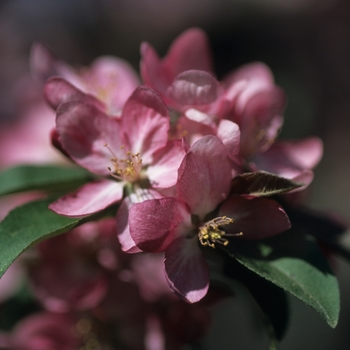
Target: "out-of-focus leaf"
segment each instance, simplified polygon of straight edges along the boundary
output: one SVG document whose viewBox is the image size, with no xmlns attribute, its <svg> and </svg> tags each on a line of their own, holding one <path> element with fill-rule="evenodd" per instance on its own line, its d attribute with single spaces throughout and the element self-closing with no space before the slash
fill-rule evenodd
<svg viewBox="0 0 350 350">
<path fill-rule="evenodd" d="M 0 278 L 14 260 L 25 250 L 32 245 L 48 237 L 63 233 L 73 228 L 81 222 L 82 218 L 71 218 L 60 216 L 48 209 L 48 205 L 52 202 L 52 198 L 28 203 L 14 209 L 8 215 L 0 224 Z"/>
<path fill-rule="evenodd" d="M 246 173 L 236 176 L 232 181 L 232 191 L 236 194 L 248 194 L 256 196 L 269 196 L 284 193 L 300 187 L 303 186 L 302 185 L 285 178 L 269 173 L 262 171 L 257 172 Z"/>
<path fill-rule="evenodd" d="M 67 191 L 75 188 L 88 181 L 91 176 L 86 170 L 76 167 L 65 167 L 53 165 L 19 165 L 5 170 L 0 173 L 0 195 L 6 195 L 26 191 L 38 190 L 55 191 Z"/>
<path fill-rule="evenodd" d="M 229 254 L 242 264 L 257 274 L 265 278 L 295 296 L 308 305 L 314 308 L 325 320 L 331 327 L 335 327 L 338 321 L 340 306 L 339 290 L 337 280 L 330 268 L 326 259 L 319 249 L 313 237 L 299 234 L 296 230 L 292 230 L 272 238 L 261 241 L 245 241 L 238 239 L 234 240 L 226 247 Z"/>
</svg>

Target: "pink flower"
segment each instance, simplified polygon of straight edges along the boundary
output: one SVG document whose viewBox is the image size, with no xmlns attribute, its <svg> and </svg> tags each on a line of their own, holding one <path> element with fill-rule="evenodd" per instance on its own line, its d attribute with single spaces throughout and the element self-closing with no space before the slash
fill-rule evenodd
<svg viewBox="0 0 350 350">
<path fill-rule="evenodd" d="M 108 270 L 117 268 L 119 262 L 117 253 L 121 249 L 115 236 L 115 220 L 111 218 L 102 221 L 86 223 L 64 235 L 57 236 L 40 243 L 38 247 L 39 260 L 28 268 L 31 285 L 38 300 L 49 311 L 62 313 L 74 310 L 87 310 L 96 307 L 106 295 L 108 287 Z M 106 259 L 102 259 L 102 253 L 106 254 L 108 248 L 109 264 L 106 264 Z"/>
<path fill-rule="evenodd" d="M 142 77 L 146 85 L 150 86 L 160 93 L 167 104 L 176 109 L 182 109 L 186 106 L 201 105 L 206 105 L 215 101 L 221 92 L 221 86 L 213 76 L 212 61 L 208 40 L 206 34 L 198 28 L 193 28 L 186 31 L 175 40 L 169 50 L 165 58 L 161 60 L 153 48 L 147 43 L 141 44 L 141 55 L 142 57 L 140 65 Z"/>
<path fill-rule="evenodd" d="M 16 327 L 13 332 L 5 337 L 5 334 L 0 334 L 0 345 L 3 345 L 5 349 L 16 350 L 75 350 L 84 344 L 78 332 L 74 332 L 74 326 L 77 324 L 75 318 L 68 314 L 58 314 L 43 312 L 42 313 L 34 314 L 22 320 Z"/>
<path fill-rule="evenodd" d="M 138 87 L 126 103 L 120 119 L 110 118 L 94 105 L 78 101 L 62 104 L 57 112 L 56 129 L 61 146 L 77 164 L 96 174 L 104 177 L 83 186 L 73 193 L 66 195 L 50 205 L 51 209 L 61 215 L 73 216 L 84 216 L 101 210 L 122 199 L 124 187 L 128 184 L 128 193 L 133 193 L 139 189 L 147 192 L 147 188 L 165 188 L 173 186 L 176 182 L 176 171 L 184 154 L 180 141 L 168 141 L 169 117 L 167 108 L 157 93 L 146 87 Z"/>
<path fill-rule="evenodd" d="M 137 75 L 133 68 L 125 61 L 119 58 L 108 56 L 101 57 L 92 62 L 89 68 L 84 68 L 80 70 L 75 70 L 67 64 L 54 56 L 46 47 L 38 43 L 32 46 L 31 57 L 31 68 L 34 75 L 43 84 L 49 77 L 56 77 L 51 80 L 60 82 L 60 84 L 56 84 L 49 83 L 45 88 L 45 95 L 51 105 L 56 109 L 61 103 L 76 99 L 85 95 L 91 96 L 90 100 L 96 99 L 105 111 L 110 115 L 119 116 L 125 103 L 135 89 L 139 84 L 139 80 Z"/>
<path fill-rule="evenodd" d="M 150 200 L 131 205 L 129 215 L 130 235 L 129 239 L 142 251 L 156 253 L 165 252 L 164 268 L 170 288 L 188 302 L 195 302 L 201 299 L 206 295 L 209 285 L 209 269 L 201 252 L 198 241 L 204 246 L 214 247 L 218 243 L 226 245 L 229 241 L 224 237 L 240 234 L 243 230 L 243 237 L 248 239 L 265 237 L 269 235 L 274 235 L 289 228 L 290 224 L 287 216 L 277 202 L 268 199 L 238 196 L 229 197 L 231 187 L 232 171 L 226 148 L 216 136 L 205 136 L 196 142 L 190 149 L 183 160 L 178 171 L 177 196 Z M 213 212 L 221 203 L 220 216 L 216 216 Z M 228 234 L 220 228 L 228 225 L 231 229 Z M 127 244 L 127 238 L 124 234 L 121 238 L 123 244 Z"/>
</svg>

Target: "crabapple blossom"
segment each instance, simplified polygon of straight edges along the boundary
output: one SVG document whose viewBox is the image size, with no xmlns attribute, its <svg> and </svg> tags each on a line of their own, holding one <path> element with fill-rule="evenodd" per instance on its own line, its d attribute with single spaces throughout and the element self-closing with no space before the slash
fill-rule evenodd
<svg viewBox="0 0 350 350">
<path fill-rule="evenodd" d="M 130 237 L 123 235 L 121 244 L 128 244 L 127 239 L 131 240 L 141 251 L 157 253 L 165 252 L 164 268 L 170 288 L 187 301 L 192 303 L 201 299 L 206 295 L 209 285 L 209 270 L 198 243 L 214 248 L 216 244 L 228 245 L 229 241 L 226 237 L 241 235 L 247 239 L 261 238 L 277 234 L 289 228 L 290 224 L 288 217 L 278 203 L 273 200 L 247 196 L 230 196 L 232 175 L 231 163 L 224 145 L 216 136 L 209 135 L 201 138 L 189 149 L 178 170 L 177 193 L 176 197 L 166 197 L 144 201 L 131 206 L 129 213 Z M 214 212 L 218 205 L 222 206 L 217 217 Z M 227 233 L 221 226 L 227 226 L 232 229 Z"/>
<path fill-rule="evenodd" d="M 50 205 L 51 209 L 60 214 L 70 216 L 84 216 L 101 210 L 122 199 L 124 187 L 129 184 L 129 191 L 134 191 L 138 188 L 165 188 L 173 186 L 176 182 L 176 171 L 184 155 L 184 151 L 180 141 L 168 141 L 169 117 L 167 108 L 156 92 L 146 87 L 138 87 L 124 105 L 121 119 L 110 118 L 94 105 L 78 101 L 63 103 L 57 111 L 56 129 L 61 146 L 76 163 L 94 173 L 103 177 L 83 186 L 73 193 L 66 195 Z"/>
</svg>

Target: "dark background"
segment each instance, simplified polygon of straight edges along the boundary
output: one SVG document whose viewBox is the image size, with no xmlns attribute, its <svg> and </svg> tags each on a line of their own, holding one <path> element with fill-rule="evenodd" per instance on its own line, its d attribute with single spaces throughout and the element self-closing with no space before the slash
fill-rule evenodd
<svg viewBox="0 0 350 350">
<path fill-rule="evenodd" d="M 151 0 L 10 0 L 0 2 L 0 120 L 8 125 L 19 115 L 16 93 L 19 80 L 29 72 L 28 57 L 33 41 L 43 41 L 60 57 L 74 66 L 88 65 L 97 56 L 108 54 L 121 57 L 131 62 L 138 71 L 139 48 L 141 41 L 149 41 L 163 56 L 172 40 L 184 30 L 193 26 L 201 27 L 207 32 L 213 49 L 216 70 L 219 78 L 239 65 L 254 61 L 262 61 L 268 64 L 274 72 L 277 84 L 284 88 L 288 96 L 288 106 L 285 115 L 285 123 L 281 136 L 287 138 L 300 138 L 310 135 L 318 135 L 323 139 L 325 148 L 324 158 L 316 170 L 316 175 L 311 190 L 309 204 L 316 209 L 339 213 L 346 219 L 350 218 L 349 196 L 350 192 L 350 141 L 350 2 L 346 0 L 181 0 L 175 1 Z M 334 331 L 312 310 L 291 297 L 292 313 L 289 331 L 281 346 L 281 350 L 308 349 L 348 349 L 350 334 L 348 330 L 350 319 L 350 268 L 340 261 L 334 260 L 335 270 L 339 277 L 342 299 L 342 310 L 338 327 Z M 266 342 L 261 325 L 256 322 L 253 317 L 256 310 L 251 308 L 249 300 L 237 298 L 217 309 L 213 328 L 204 344 L 206 349 L 266 349 Z"/>
</svg>

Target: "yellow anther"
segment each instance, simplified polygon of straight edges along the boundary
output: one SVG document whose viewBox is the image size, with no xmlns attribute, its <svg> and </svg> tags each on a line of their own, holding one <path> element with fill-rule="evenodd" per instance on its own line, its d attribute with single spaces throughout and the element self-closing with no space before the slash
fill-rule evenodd
<svg viewBox="0 0 350 350">
<path fill-rule="evenodd" d="M 209 221 L 199 228 L 198 236 L 200 243 L 204 246 L 208 246 L 215 249 L 215 244 L 218 243 L 227 246 L 229 243 L 228 239 L 224 238 L 224 236 L 228 237 L 233 236 L 240 236 L 244 233 L 241 232 L 232 234 L 233 233 L 227 233 L 219 228 L 221 227 L 219 226 L 228 225 L 234 222 L 233 218 L 229 218 L 226 216 L 222 216 Z"/>
</svg>

